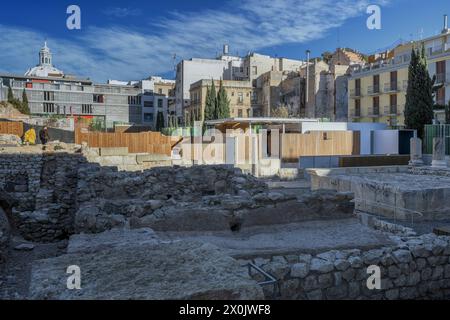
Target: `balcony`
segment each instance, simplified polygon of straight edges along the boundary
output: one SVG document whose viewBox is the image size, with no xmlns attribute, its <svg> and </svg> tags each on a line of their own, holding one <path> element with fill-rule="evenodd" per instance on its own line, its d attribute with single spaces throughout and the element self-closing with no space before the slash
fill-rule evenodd
<svg viewBox="0 0 450 320">
<path fill-rule="evenodd" d="M 350 97 L 355 97 L 353 98 L 360 97 L 361 97 L 361 89 L 359 88 L 354 88 L 356 89 L 351 89 L 350 92 Z"/>
<path fill-rule="evenodd" d="M 384 92 L 387 93 L 392 93 L 399 92 L 402 87 L 400 83 L 401 82 L 397 82 L 393 81 L 384 84 Z"/>
<path fill-rule="evenodd" d="M 375 107 L 373 107 L 369 108 L 368 113 L 368 117 L 373 118 L 377 118 L 381 116 L 380 113 L 380 109 L 381 108 L 373 106 Z"/>
<path fill-rule="evenodd" d="M 400 116 L 401 114 L 398 110 L 398 106 L 396 105 L 392 105 L 394 106 L 385 106 L 384 111 L 384 115 L 387 116 Z"/>
<path fill-rule="evenodd" d="M 370 95 L 375 95 L 380 94 L 380 86 L 378 85 L 372 85 L 374 86 L 369 86 L 367 90 L 369 96 Z"/>
<path fill-rule="evenodd" d="M 440 73 L 436 74 L 436 84 L 449 84 L 450 82 L 450 73 Z"/>
<path fill-rule="evenodd" d="M 349 116 L 350 114 L 350 117 L 355 119 L 357 118 L 361 118 L 361 113 L 360 109 L 356 109 L 358 110 L 351 110 Z"/>
</svg>

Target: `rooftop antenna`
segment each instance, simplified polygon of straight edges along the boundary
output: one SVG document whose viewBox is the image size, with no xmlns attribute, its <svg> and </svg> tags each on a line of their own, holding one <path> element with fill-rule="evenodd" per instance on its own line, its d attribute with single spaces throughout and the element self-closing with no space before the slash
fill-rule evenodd
<svg viewBox="0 0 450 320">
<path fill-rule="evenodd" d="M 338 28 L 337 31 L 337 48 L 340 48 L 340 28 Z"/>
<path fill-rule="evenodd" d="M 177 56 L 175 52 L 173 55 L 173 68 L 175 77 L 176 79 L 176 70 L 177 72 L 176 63 Z"/>
<path fill-rule="evenodd" d="M 418 39 L 421 40 L 423 39 L 424 29 L 422 28 L 421 27 L 418 31 Z"/>
</svg>

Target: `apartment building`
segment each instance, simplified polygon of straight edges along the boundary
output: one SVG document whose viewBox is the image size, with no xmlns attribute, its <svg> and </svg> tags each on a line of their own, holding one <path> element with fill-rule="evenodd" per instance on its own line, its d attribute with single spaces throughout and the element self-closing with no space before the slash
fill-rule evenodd
<svg viewBox="0 0 450 320">
<path fill-rule="evenodd" d="M 223 80 L 222 84 L 227 94 L 230 104 L 230 117 L 243 118 L 247 118 L 252 116 L 252 95 L 253 89 L 250 81 L 243 81 Z M 185 109 L 186 114 L 185 115 L 186 119 L 191 119 L 193 113 L 196 119 L 204 119 L 204 113 L 206 102 L 207 89 L 212 86 L 212 80 L 207 80 L 203 79 L 192 84 L 190 90 L 190 106 Z M 214 79 L 214 84 L 216 88 L 216 92 L 218 92 L 220 85 L 220 81 Z"/>
<path fill-rule="evenodd" d="M 385 123 L 391 127 L 404 127 L 405 123 L 404 114 L 408 81 L 408 69 L 411 58 L 412 48 L 420 48 L 425 45 L 429 73 L 431 77 L 436 76 L 437 84 L 442 84 L 435 97 L 435 103 L 439 105 L 447 104 L 450 99 L 450 31 L 447 22 L 446 16 L 442 33 L 425 39 L 401 44 L 392 50 L 369 57 L 368 63 L 353 70 L 349 79 L 349 92 L 348 99 L 349 121 L 358 122 L 376 122 Z M 437 112 L 436 118 L 441 121 L 443 117 L 442 112 Z"/>
<path fill-rule="evenodd" d="M 268 71 L 257 78 L 255 92 L 257 98 L 253 108 L 254 115 L 269 117 L 274 109 L 287 106 L 289 117 L 327 118 L 333 120 L 347 120 L 347 86 L 350 67 L 364 63 L 363 56 L 347 49 L 338 48 L 330 57 L 328 61 L 315 59 L 307 65 L 303 63 L 298 70 L 274 71 Z"/>
<path fill-rule="evenodd" d="M 257 91 L 259 77 L 268 72 L 299 71 L 301 67 L 306 63 L 302 61 L 283 58 L 273 58 L 269 56 L 255 53 L 248 53 L 245 57 L 241 57 L 229 55 L 229 48 L 225 44 L 222 55 L 215 59 L 197 59 L 183 60 L 177 65 L 176 88 L 176 107 L 178 113 L 180 109 L 190 108 L 190 92 L 192 84 L 202 80 L 216 80 L 239 81 L 250 82 L 251 86 Z M 263 114 L 261 104 L 256 103 L 256 93 L 252 93 L 253 95 L 251 101 L 255 103 L 252 106 L 252 113 L 256 116 Z"/>
<path fill-rule="evenodd" d="M 0 74 L 0 100 L 7 100 L 8 87 L 12 89 L 13 95 L 18 99 L 22 99 L 22 94 L 25 89 L 29 103 L 30 112 L 34 115 L 51 116 L 49 115 L 73 116 L 91 121 L 100 121 L 108 127 L 113 127 L 115 123 L 133 123 L 140 124 L 142 120 L 142 101 L 140 89 L 129 85 L 105 84 L 94 84 L 90 79 L 80 79 L 66 75 L 61 71 L 55 68 L 52 63 L 52 54 L 46 43 L 39 53 L 39 64 L 35 67 L 28 70 L 24 76 L 11 74 Z"/>
</svg>

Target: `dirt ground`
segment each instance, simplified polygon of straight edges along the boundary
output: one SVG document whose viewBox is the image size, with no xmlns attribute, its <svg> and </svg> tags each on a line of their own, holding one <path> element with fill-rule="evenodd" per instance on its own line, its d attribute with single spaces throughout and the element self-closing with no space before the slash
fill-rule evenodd
<svg viewBox="0 0 450 320">
<path fill-rule="evenodd" d="M 31 244 L 18 237 L 14 237 L 10 243 L 7 261 L 8 262 L 0 264 L 0 300 L 25 299 L 27 298 L 32 265 L 34 261 L 58 256 L 66 252 L 67 240 L 56 243 L 46 244 L 41 244 L 31 243 L 35 247 L 31 250 L 16 250 L 15 248 L 21 244 Z"/>
</svg>

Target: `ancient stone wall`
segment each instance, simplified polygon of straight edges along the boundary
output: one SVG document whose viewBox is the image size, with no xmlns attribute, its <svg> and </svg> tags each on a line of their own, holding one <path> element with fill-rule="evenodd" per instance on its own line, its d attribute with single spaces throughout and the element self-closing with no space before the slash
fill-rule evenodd
<svg viewBox="0 0 450 320">
<path fill-rule="evenodd" d="M 398 245 L 365 251 L 357 250 L 335 250 L 314 255 L 307 254 L 276 256 L 269 259 L 257 258 L 251 261 L 271 274 L 279 281 L 280 299 L 309 299 L 313 300 L 350 299 L 441 299 L 450 297 L 450 237 L 439 237 L 432 234 L 416 237 L 398 237 Z M 373 265 L 379 266 L 381 270 L 381 289 L 368 290 L 367 280 L 371 274 L 367 273 L 367 268 Z M 273 287 L 267 286 L 264 290 L 266 298 L 273 298 Z M 262 276 L 256 273 L 251 276 L 258 281 L 263 281 Z"/>
<path fill-rule="evenodd" d="M 141 172 L 119 172 L 111 168 L 88 166 L 83 166 L 79 171 L 79 181 L 77 194 L 79 209 L 76 215 L 75 226 L 77 232 L 97 233 L 116 227 L 124 226 L 129 223 L 134 227 L 140 227 L 148 225 L 156 227 L 162 223 L 164 228 L 172 224 L 173 219 L 184 218 L 185 221 L 197 226 L 202 211 L 205 219 L 202 225 L 211 227 L 227 214 L 232 212 L 229 206 L 242 204 L 254 195 L 266 189 L 265 184 L 231 166 L 214 166 L 176 167 L 155 168 Z M 190 213 L 195 211 L 198 219 L 191 219 Z M 213 206 L 216 210 L 210 210 Z"/>
<path fill-rule="evenodd" d="M 65 153 L 32 153 L 26 154 L 14 153 L 1 153 L 0 158 L 0 188 L 14 200 L 15 205 L 11 209 L 11 222 L 25 239 L 40 242 L 49 242 L 66 237 L 73 232 L 73 222 L 76 209 L 76 189 L 78 182 L 78 167 L 84 160 L 81 155 Z"/>
</svg>

